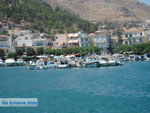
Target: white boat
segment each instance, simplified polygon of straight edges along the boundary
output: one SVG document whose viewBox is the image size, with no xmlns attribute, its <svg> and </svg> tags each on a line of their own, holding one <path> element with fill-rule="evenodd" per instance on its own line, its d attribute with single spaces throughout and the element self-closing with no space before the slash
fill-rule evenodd
<svg viewBox="0 0 150 113">
<path fill-rule="evenodd" d="M 111 66 L 117 66 L 117 61 L 114 59 L 110 58 L 108 61 L 108 65 Z"/>
<path fill-rule="evenodd" d="M 36 63 L 34 62 L 30 62 L 30 63 L 27 67 L 27 69 L 31 70 L 35 70 L 36 66 Z"/>
<path fill-rule="evenodd" d="M 18 67 L 19 66 L 23 66 L 24 64 L 24 60 L 22 59 L 18 59 L 17 62 Z"/>
<path fill-rule="evenodd" d="M 37 59 L 35 70 L 40 70 L 48 68 L 46 67 L 48 66 L 44 65 L 44 63 L 43 59 L 39 59 L 38 61 Z"/>
<path fill-rule="evenodd" d="M 122 58 L 118 58 L 117 60 L 116 58 L 117 64 L 118 65 L 124 65 L 123 59 Z"/>
<path fill-rule="evenodd" d="M 139 55 L 139 60 L 143 61 L 147 58 L 143 55 L 141 55 L 140 57 Z"/>
<path fill-rule="evenodd" d="M 145 54 L 145 59 L 148 61 L 150 61 L 150 54 Z"/>
<path fill-rule="evenodd" d="M 102 66 L 108 66 L 108 62 L 107 61 L 103 59 L 99 59 L 99 62 L 100 66 L 104 67 Z"/>
<path fill-rule="evenodd" d="M 54 62 L 50 61 L 48 61 L 46 65 L 48 69 L 49 68 L 56 68 L 57 66 L 58 65 Z"/>
<path fill-rule="evenodd" d="M 15 66 L 16 64 L 15 60 L 13 59 L 6 59 L 5 61 L 5 65 L 8 66 Z"/>
<path fill-rule="evenodd" d="M 72 67 L 77 67 L 77 62 L 73 60 L 72 60 L 70 61 L 69 62 L 69 66 Z"/>
<path fill-rule="evenodd" d="M 59 61 L 61 62 L 57 62 L 57 68 L 61 69 L 68 68 L 68 65 L 66 63 Z"/>
<path fill-rule="evenodd" d="M 99 62 L 95 59 L 90 58 L 86 59 L 85 65 L 87 66 L 85 67 L 99 67 Z"/>
<path fill-rule="evenodd" d="M 0 66 L 1 68 L 4 64 L 1 58 L 0 60 Z"/>
<path fill-rule="evenodd" d="M 79 60 L 77 63 L 77 67 L 81 67 L 81 68 L 86 66 L 83 60 Z"/>
<path fill-rule="evenodd" d="M 128 59 L 130 60 L 128 61 L 136 61 L 140 60 L 140 59 L 139 55 L 133 54 L 134 55 L 129 55 Z"/>
</svg>

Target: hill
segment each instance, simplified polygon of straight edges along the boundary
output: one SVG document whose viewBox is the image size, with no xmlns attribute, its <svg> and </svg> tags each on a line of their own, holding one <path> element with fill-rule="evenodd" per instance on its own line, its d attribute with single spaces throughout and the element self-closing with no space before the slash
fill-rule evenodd
<svg viewBox="0 0 150 113">
<path fill-rule="evenodd" d="M 74 13 L 75 14 L 79 15 L 82 19 L 84 19 L 92 21 L 102 21 L 106 20 L 115 21 L 119 21 L 123 22 L 130 21 L 141 21 L 150 20 L 150 6 L 143 4 L 145 3 L 140 2 L 137 0 L 43 0 L 50 4 L 54 6 L 54 5 L 56 6 L 57 5 Z"/>
<path fill-rule="evenodd" d="M 23 28 L 40 31 L 40 32 L 55 33 L 61 33 L 68 32 L 66 33 L 75 32 L 81 30 L 88 33 L 93 32 L 97 29 L 97 25 L 91 23 L 82 19 L 81 19 L 77 16 L 59 8 L 60 7 L 51 8 L 51 6 L 46 4 L 45 2 L 41 2 L 40 0 L 0 0 L 0 21 L 11 22 L 15 24 L 18 24 L 23 26 Z"/>
</svg>

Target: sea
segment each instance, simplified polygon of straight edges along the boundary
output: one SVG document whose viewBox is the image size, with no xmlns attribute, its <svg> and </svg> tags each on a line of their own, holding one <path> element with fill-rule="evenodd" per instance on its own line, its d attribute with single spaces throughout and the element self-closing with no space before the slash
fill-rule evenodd
<svg viewBox="0 0 150 113">
<path fill-rule="evenodd" d="M 122 66 L 111 67 L 89 68 L 58 69 L 38 70 L 30 70 L 26 69 L 26 66 L 20 67 L 0 67 L 0 98 L 38 98 L 38 106 L 34 107 L 0 107 L 0 113 L 150 113 L 150 61 L 140 61 L 138 62 L 127 62 Z"/>
</svg>

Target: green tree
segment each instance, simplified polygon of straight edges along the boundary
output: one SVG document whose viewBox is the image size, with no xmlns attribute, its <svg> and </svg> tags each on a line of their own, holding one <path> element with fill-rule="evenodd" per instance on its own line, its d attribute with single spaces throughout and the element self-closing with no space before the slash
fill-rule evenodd
<svg viewBox="0 0 150 113">
<path fill-rule="evenodd" d="M 41 55 L 44 54 L 44 48 L 37 48 L 37 55 Z"/>
<path fill-rule="evenodd" d="M 16 51 L 17 56 L 19 56 L 23 55 L 23 48 L 18 48 Z"/>
<path fill-rule="evenodd" d="M 15 60 L 17 56 L 16 52 L 12 52 L 8 53 L 7 57 L 10 58 L 15 58 Z"/>
<path fill-rule="evenodd" d="M 131 51 L 131 47 L 128 45 L 120 45 L 115 48 L 115 52 L 122 53 L 126 52 L 130 52 Z"/>
<path fill-rule="evenodd" d="M 27 52 L 26 50 L 27 56 L 31 56 L 36 55 L 36 53 L 34 49 L 32 48 L 27 48 Z"/>
<path fill-rule="evenodd" d="M 5 53 L 3 49 L 0 49 L 0 58 L 4 59 L 3 58 L 5 57 Z"/>
<path fill-rule="evenodd" d="M 4 35 L 8 35 L 8 31 L 6 30 L 4 30 L 0 32 L 2 33 L 0 34 Z"/>
</svg>

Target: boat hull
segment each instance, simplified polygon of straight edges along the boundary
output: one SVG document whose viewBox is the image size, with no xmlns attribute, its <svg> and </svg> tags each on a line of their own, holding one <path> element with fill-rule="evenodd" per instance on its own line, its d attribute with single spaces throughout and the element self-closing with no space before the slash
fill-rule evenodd
<svg viewBox="0 0 150 113">
<path fill-rule="evenodd" d="M 0 67 L 3 67 L 3 63 L 0 63 Z"/>
<path fill-rule="evenodd" d="M 17 63 L 17 66 L 23 66 L 25 64 L 23 63 Z"/>
<path fill-rule="evenodd" d="M 100 63 L 100 66 L 103 67 L 107 67 L 109 65 L 106 63 Z"/>
<path fill-rule="evenodd" d="M 36 65 L 30 65 L 27 67 L 28 68 L 26 69 L 33 70 L 36 68 Z"/>
<path fill-rule="evenodd" d="M 114 63 L 110 63 L 107 65 L 112 66 L 117 66 L 117 63 L 115 61 Z"/>
<path fill-rule="evenodd" d="M 5 66 L 10 67 L 11 66 L 15 66 L 17 64 L 15 63 L 5 63 Z"/>
<path fill-rule="evenodd" d="M 99 63 L 97 62 L 93 62 L 92 63 L 88 63 L 87 62 L 86 67 L 99 67 Z"/>
</svg>

